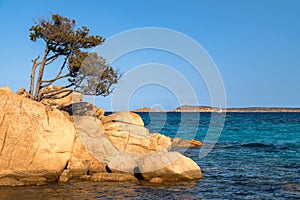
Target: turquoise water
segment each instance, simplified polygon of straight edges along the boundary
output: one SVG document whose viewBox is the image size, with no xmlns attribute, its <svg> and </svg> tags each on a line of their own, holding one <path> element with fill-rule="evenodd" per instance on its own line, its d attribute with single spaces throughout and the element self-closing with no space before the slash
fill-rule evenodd
<svg viewBox="0 0 300 200">
<path fill-rule="evenodd" d="M 205 158 L 199 159 L 199 149 L 190 149 L 183 153 L 190 157 L 200 165 L 203 172 L 203 179 L 196 184 L 194 189 L 198 193 L 191 195 L 192 197 L 208 199 L 230 199 L 234 198 L 245 199 L 261 199 L 300 198 L 300 113 L 227 113 L 224 126 L 221 134 L 217 143 L 211 152 Z M 199 114 L 191 113 L 182 113 L 186 116 L 180 116 L 180 113 L 168 113 L 167 122 L 162 126 L 156 122 L 164 120 L 161 114 L 156 113 L 146 114 L 140 113 L 145 120 L 146 127 L 156 131 L 160 128 L 163 134 L 171 136 L 181 136 L 186 135 L 188 140 L 191 134 L 198 125 L 197 133 L 195 138 L 203 141 L 207 132 L 212 116 L 208 113 L 201 114 L 199 119 Z M 180 125 L 180 118 L 184 119 L 184 123 Z M 186 127 L 182 130 L 180 126 Z M 184 131 L 181 133 L 175 130 Z"/>
<path fill-rule="evenodd" d="M 56 184 L 43 186 L 10 188 L 6 187 L 0 188 L 0 199 L 21 199 L 159 199 L 277 199 L 300 199 L 300 113 L 227 113 L 224 126 L 218 141 L 210 153 L 203 158 L 199 157 L 199 148 L 179 149 L 184 154 L 190 157 L 199 164 L 203 172 L 203 178 L 195 182 L 182 182 L 174 184 L 156 185 L 144 183 L 105 183 L 73 182 L 63 185 Z M 182 115 L 178 113 L 140 113 L 147 127 L 152 132 L 158 132 L 173 137 L 178 136 L 189 139 L 193 136 L 197 139 L 204 140 L 209 125 L 217 122 L 211 122 L 211 114 L 205 113 L 200 115 L 196 113 L 186 113 Z"/>
</svg>

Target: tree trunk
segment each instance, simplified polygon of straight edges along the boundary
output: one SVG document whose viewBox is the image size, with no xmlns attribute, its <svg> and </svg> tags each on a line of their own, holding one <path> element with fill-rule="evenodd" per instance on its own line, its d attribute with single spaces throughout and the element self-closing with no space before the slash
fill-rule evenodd
<svg viewBox="0 0 300 200">
<path fill-rule="evenodd" d="M 36 85 L 35 92 L 34 96 L 35 100 L 40 100 L 40 92 L 42 80 L 45 66 L 48 54 L 49 54 L 49 49 L 47 43 L 46 45 L 45 52 L 42 60 L 40 66 L 37 80 Z"/>
<path fill-rule="evenodd" d="M 39 55 L 36 59 L 32 60 L 33 64 L 30 78 L 31 82 L 30 83 L 29 95 L 30 93 L 31 97 L 33 97 L 34 87 L 34 81 L 35 77 L 36 69 L 39 64 L 38 62 L 37 64 L 37 60 L 41 57 Z"/>
</svg>

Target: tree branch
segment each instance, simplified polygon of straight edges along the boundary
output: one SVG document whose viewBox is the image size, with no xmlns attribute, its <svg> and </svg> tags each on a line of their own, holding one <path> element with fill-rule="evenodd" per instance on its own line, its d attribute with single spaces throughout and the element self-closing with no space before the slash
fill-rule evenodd
<svg viewBox="0 0 300 200">
<path fill-rule="evenodd" d="M 59 55 L 56 54 L 55 56 L 51 56 L 51 58 L 46 60 L 45 65 L 49 65 L 50 64 L 57 59 Z"/>
<path fill-rule="evenodd" d="M 40 82 L 45 83 L 51 83 L 51 84 L 56 81 L 60 79 L 65 78 L 71 75 L 69 74 L 71 73 L 68 73 L 62 76 L 55 77 L 54 79 L 48 80 L 43 80 Z M 44 87 L 48 87 L 46 86 L 41 86 Z"/>
<path fill-rule="evenodd" d="M 68 54 L 65 58 L 64 62 L 55 78 L 50 80 L 42 80 L 41 83 L 48 83 L 46 84 L 41 85 L 41 88 L 43 88 L 47 87 L 51 85 L 56 81 L 60 79 L 66 78 L 67 77 L 71 75 L 71 73 L 70 72 L 66 74 L 61 76 L 61 74 L 63 70 L 64 69 L 66 64 L 69 57 L 69 56 Z M 67 88 L 68 88 L 76 84 L 74 83 L 72 83 L 64 87 Z M 43 97 L 41 98 L 45 98 L 47 97 Z M 49 93 L 51 93 L 50 91 Z M 51 95 L 53 95 L 52 93 Z"/>
<path fill-rule="evenodd" d="M 55 59 L 59 56 L 61 55 L 59 54 L 54 54 L 54 55 L 46 59 L 46 61 L 48 61 L 55 58 Z"/>
<path fill-rule="evenodd" d="M 106 88 L 105 92 L 102 94 L 99 95 L 103 95 L 105 97 L 109 95 L 113 92 L 114 88 L 113 88 L 110 90 L 109 90 L 113 83 L 114 82 L 110 82 L 108 86 Z"/>
<path fill-rule="evenodd" d="M 40 98 L 45 99 L 60 99 L 65 97 L 69 95 L 74 91 L 70 90 L 69 90 L 65 88 L 60 88 L 62 89 L 52 90 L 51 89 L 51 93 L 50 91 L 48 95 L 47 92 L 45 93 L 43 93 L 42 97 Z M 64 92 L 68 92 L 62 96 L 55 96 L 62 93 L 66 93 Z M 47 95 L 43 95 L 45 94 L 46 94 Z"/>
<path fill-rule="evenodd" d="M 44 88 L 49 86 L 54 82 L 60 79 L 65 78 L 71 75 L 71 73 L 70 72 L 65 75 L 61 76 L 60 76 L 67 62 L 69 56 L 66 56 L 66 57 L 63 64 L 60 69 L 58 73 L 54 79 L 48 80 L 42 80 L 41 83 L 49 83 L 47 84 L 41 85 L 41 88 Z"/>
<path fill-rule="evenodd" d="M 72 83 L 64 87 L 57 89 L 46 91 L 43 92 L 40 97 L 40 101 L 42 99 L 50 98 L 54 98 L 54 96 L 65 92 L 69 92 L 70 90 L 70 93 L 67 95 L 66 95 L 59 97 L 55 97 L 55 99 L 59 99 L 69 95 L 71 93 L 72 93 L 72 90 L 66 89 L 74 85 L 74 83 Z"/>
</svg>

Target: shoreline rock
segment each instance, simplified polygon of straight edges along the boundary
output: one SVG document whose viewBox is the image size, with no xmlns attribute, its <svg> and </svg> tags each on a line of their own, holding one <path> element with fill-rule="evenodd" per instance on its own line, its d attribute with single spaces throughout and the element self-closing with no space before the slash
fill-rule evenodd
<svg viewBox="0 0 300 200">
<path fill-rule="evenodd" d="M 202 142 L 194 139 L 188 140 L 186 140 L 178 138 L 171 138 L 172 144 L 172 148 L 190 147 L 200 147 L 204 144 Z"/>
<path fill-rule="evenodd" d="M 151 180 L 156 177 L 160 178 L 164 181 L 170 181 L 187 180 L 198 179 L 202 177 L 202 174 L 200 168 L 194 161 L 189 158 L 184 156 L 177 152 L 168 152 L 166 153 L 162 152 L 158 152 L 143 158 L 139 163 L 139 172 L 143 178 L 143 180 Z"/>
<path fill-rule="evenodd" d="M 5 183 L 9 183 L 7 177 L 23 183 L 25 185 L 35 183 L 39 184 L 43 183 L 52 182 L 58 179 L 71 157 L 73 145 L 73 141 L 75 137 L 76 131 L 72 123 L 66 118 L 62 112 L 56 109 L 52 109 L 42 104 L 15 94 L 9 93 L 1 88 L 0 91 L 0 164 L 0 184 L 6 179 Z M 11 180 L 12 185 L 16 184 Z"/>
<path fill-rule="evenodd" d="M 26 97 L 26 92 L 22 90 L 15 94 L 7 87 L 0 89 L 0 185 L 16 186 L 21 185 L 40 185 L 54 182 L 65 183 L 71 180 L 100 181 L 148 181 L 155 183 L 171 181 L 200 179 L 202 175 L 200 168 L 194 161 L 177 152 L 169 152 L 173 144 L 170 138 L 158 133 L 149 133 L 139 115 L 129 112 L 120 112 L 104 117 L 104 110 L 88 103 L 80 102 L 66 105 L 66 101 L 52 103 L 48 105 L 34 101 Z M 187 144 L 181 141 L 177 144 Z M 192 140 L 191 144 L 198 144 Z M 55 109 L 59 107 L 63 110 Z"/>
</svg>

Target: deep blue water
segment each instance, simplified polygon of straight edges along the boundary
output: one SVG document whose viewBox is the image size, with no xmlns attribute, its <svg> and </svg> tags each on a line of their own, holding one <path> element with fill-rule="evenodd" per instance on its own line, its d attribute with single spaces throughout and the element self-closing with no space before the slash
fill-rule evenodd
<svg viewBox="0 0 300 200">
<path fill-rule="evenodd" d="M 0 188 L 0 199 L 13 199 L 22 194 L 22 199 L 42 198 L 47 199 L 142 199 L 259 199 L 300 199 L 300 113 L 227 113 L 224 126 L 216 144 L 209 154 L 203 158 L 199 157 L 200 148 L 177 149 L 198 163 L 203 173 L 203 178 L 195 182 L 184 182 L 172 184 L 156 185 L 141 183 L 136 184 L 108 183 L 90 183 L 86 182 L 78 183 L 73 182 L 65 185 L 51 185 L 35 187 Z M 210 124 L 212 133 L 218 129 L 213 126 L 219 127 L 219 121 L 223 116 L 215 117 L 212 122 L 210 113 L 201 113 L 200 118 L 198 113 L 140 113 L 147 127 L 152 132 L 159 132 L 169 136 L 190 139 L 194 137 L 205 142 L 205 137 Z"/>
<path fill-rule="evenodd" d="M 199 149 L 190 149 L 184 153 L 199 164 L 203 172 L 203 179 L 197 183 L 194 189 L 196 194 L 193 196 L 209 199 L 213 199 L 217 198 L 226 199 L 239 198 L 244 199 L 289 198 L 300 198 L 300 113 L 227 113 L 223 129 L 217 143 L 209 154 L 200 160 L 199 155 Z M 200 118 L 198 113 L 181 113 L 188 116 L 183 116 L 179 113 L 168 113 L 164 125 L 156 123 L 163 120 L 159 113 L 140 113 L 145 120 L 146 127 L 170 136 L 178 136 L 186 135 L 188 139 L 192 139 L 188 137 L 196 129 L 197 133 L 195 138 L 203 141 L 207 132 L 211 119 L 211 113 L 201 113 Z M 179 120 L 182 117 L 184 124 Z M 183 130 L 179 126 L 184 126 Z"/>
</svg>

